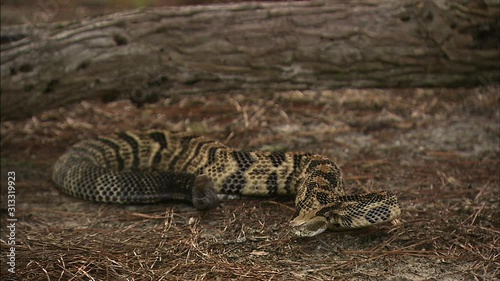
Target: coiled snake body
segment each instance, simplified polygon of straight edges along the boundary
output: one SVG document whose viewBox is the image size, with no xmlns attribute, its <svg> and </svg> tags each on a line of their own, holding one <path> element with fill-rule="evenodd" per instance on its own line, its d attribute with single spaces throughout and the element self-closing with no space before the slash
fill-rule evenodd
<svg viewBox="0 0 500 281">
<path fill-rule="evenodd" d="M 258 196 L 281 195 L 295 195 L 296 214 L 290 225 L 294 233 L 299 236 L 314 236 L 328 229 L 344 229 L 364 227 L 396 219 L 401 213 L 397 197 L 389 191 L 350 195 L 345 194 L 342 176 L 338 166 L 330 159 L 324 156 L 314 154 L 291 152 L 242 151 L 230 148 L 212 139 L 187 133 L 181 133 L 159 130 L 129 131 L 110 136 L 87 140 L 77 143 L 58 159 L 54 166 L 52 178 L 56 185 L 65 193 L 81 198 L 100 202 L 121 203 L 147 203 L 173 199 L 190 201 L 198 209 L 210 208 L 217 203 L 217 194 L 226 194 Z"/>
</svg>

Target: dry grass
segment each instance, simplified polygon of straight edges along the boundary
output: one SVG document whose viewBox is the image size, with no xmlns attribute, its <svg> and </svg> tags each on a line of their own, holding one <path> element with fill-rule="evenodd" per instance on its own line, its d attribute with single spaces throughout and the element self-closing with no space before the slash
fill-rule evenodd
<svg viewBox="0 0 500 281">
<path fill-rule="evenodd" d="M 424 90 L 345 90 L 333 92 L 294 92 L 252 96 L 234 95 L 175 97 L 138 109 L 126 101 L 104 104 L 95 100 L 47 112 L 28 120 L 2 123 L 2 198 L 6 195 L 6 171 L 15 170 L 17 177 L 16 277 L 21 280 L 352 280 L 495 280 L 500 273 L 499 148 L 499 96 L 496 87 L 465 90 L 434 89 Z M 62 195 L 50 181 L 50 166 L 67 147 L 80 139 L 132 128 L 163 128 L 194 131 L 219 139 L 234 147 L 274 150 L 301 150 L 325 154 L 337 159 L 346 174 L 346 183 L 352 191 L 390 189 L 399 194 L 404 210 L 400 225 L 389 225 L 349 232 L 328 232 L 312 238 L 298 240 L 289 233 L 287 225 L 293 214 L 293 201 L 289 198 L 271 198 L 228 201 L 215 209 L 203 214 L 186 205 L 178 203 L 151 205 L 118 206 L 92 203 Z M 13 277 L 6 270 L 6 253 L 9 247 L 2 235 L 2 276 Z M 6 221 L 5 206 L 2 213 L 2 229 Z"/>
</svg>

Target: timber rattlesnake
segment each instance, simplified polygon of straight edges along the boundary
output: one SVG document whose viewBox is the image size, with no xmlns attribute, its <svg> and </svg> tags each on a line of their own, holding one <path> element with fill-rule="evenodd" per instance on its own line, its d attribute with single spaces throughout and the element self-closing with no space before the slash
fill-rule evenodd
<svg viewBox="0 0 500 281">
<path fill-rule="evenodd" d="M 338 166 L 330 159 L 324 156 L 306 153 L 284 152 L 244 151 L 230 148 L 212 139 L 187 133 L 181 133 L 159 130 L 129 131 L 109 136 L 79 142 L 59 158 L 54 166 L 52 179 L 61 190 L 71 195 L 85 199 L 101 202 L 120 203 L 146 203 L 174 199 L 191 201 L 198 210 L 213 207 L 217 201 L 217 193 L 226 194 L 260 196 L 279 195 L 295 195 L 296 214 L 290 224 L 294 233 L 299 236 L 314 236 L 328 229 L 345 229 L 363 227 L 394 220 L 401 214 L 397 196 L 387 191 L 361 194 L 345 195 L 343 179 Z"/>
</svg>

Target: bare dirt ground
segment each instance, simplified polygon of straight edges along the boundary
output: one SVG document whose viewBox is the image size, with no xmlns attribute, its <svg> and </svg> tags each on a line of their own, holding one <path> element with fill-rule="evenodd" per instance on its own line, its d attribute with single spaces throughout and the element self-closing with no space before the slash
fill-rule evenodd
<svg viewBox="0 0 500 281">
<path fill-rule="evenodd" d="M 126 100 L 113 102 L 88 101 L 44 113 L 27 120 L 2 122 L 1 191 L 2 198 L 1 275 L 19 280 L 397 280 L 497 280 L 500 273 L 500 214 L 499 207 L 500 99 L 498 87 L 471 89 L 344 90 L 317 92 L 290 92 L 271 95 L 242 95 L 231 93 L 226 95 L 174 97 L 138 108 Z M 224 202 L 217 208 L 202 214 L 186 204 L 176 202 L 150 205 L 112 205 L 89 202 L 67 196 L 58 191 L 50 180 L 51 164 L 72 144 L 81 139 L 136 128 L 160 128 L 192 131 L 216 138 L 231 146 L 248 149 L 306 151 L 328 155 L 337 160 L 343 170 L 349 193 L 384 189 L 393 191 L 399 195 L 403 210 L 401 224 L 381 226 L 346 232 L 326 232 L 311 238 L 296 238 L 289 232 L 288 221 L 293 217 L 293 200 L 289 198 L 254 198 Z M 8 212 L 6 203 L 8 171 L 15 171 L 16 208 L 15 212 L 16 274 L 7 273 L 8 233 L 5 228 Z"/>
</svg>

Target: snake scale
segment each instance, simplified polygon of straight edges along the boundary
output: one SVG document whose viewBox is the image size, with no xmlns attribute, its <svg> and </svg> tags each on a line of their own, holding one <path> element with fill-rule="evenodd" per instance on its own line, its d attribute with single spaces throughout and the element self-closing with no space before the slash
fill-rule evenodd
<svg viewBox="0 0 500 281">
<path fill-rule="evenodd" d="M 328 229 L 347 229 L 363 227 L 394 220 L 400 215 L 401 211 L 397 197 L 389 191 L 383 191 L 360 194 L 346 195 L 341 171 L 333 160 L 321 155 L 296 152 L 281 152 L 247 151 L 230 148 L 215 140 L 184 132 L 174 132 L 163 130 L 150 130 L 146 131 L 129 131 L 82 141 L 73 146 L 57 160 L 53 168 L 52 179 L 63 192 L 78 197 L 99 202 L 118 203 L 148 203 L 174 199 L 189 201 L 198 209 L 206 209 L 217 205 L 218 194 L 260 196 L 285 195 L 295 195 L 296 214 L 290 225 L 293 233 L 299 236 L 314 236 Z"/>
</svg>

